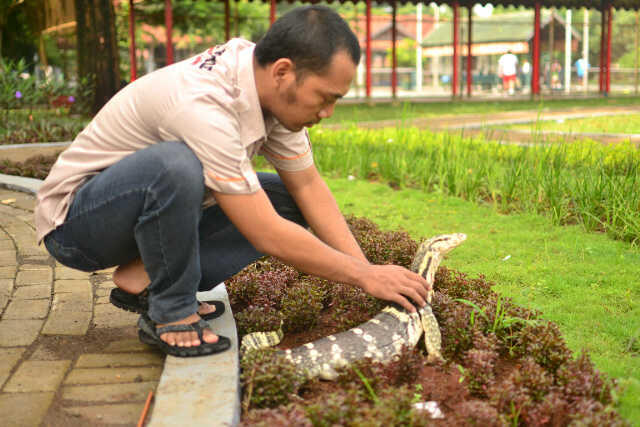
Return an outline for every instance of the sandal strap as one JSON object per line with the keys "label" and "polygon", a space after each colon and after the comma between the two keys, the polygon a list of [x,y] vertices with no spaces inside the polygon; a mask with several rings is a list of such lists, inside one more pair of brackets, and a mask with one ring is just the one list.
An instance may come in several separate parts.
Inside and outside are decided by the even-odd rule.
{"label": "sandal strap", "polygon": [[200,319],[195,322],[190,324],[170,325],[158,328],[156,328],[156,332],[157,336],[167,333],[174,332],[190,332],[194,331],[198,333],[198,337],[201,341],[203,338],[203,330],[209,327],[206,321]]}

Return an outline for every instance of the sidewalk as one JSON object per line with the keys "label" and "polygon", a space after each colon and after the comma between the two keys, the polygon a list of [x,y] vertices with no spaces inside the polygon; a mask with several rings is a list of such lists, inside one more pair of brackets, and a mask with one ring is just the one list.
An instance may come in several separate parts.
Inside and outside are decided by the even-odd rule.
{"label": "sidewalk", "polygon": [[212,325],[215,331],[232,339],[232,349],[217,355],[187,359],[166,357],[138,341],[136,323],[139,315],[121,310],[109,303],[113,269],[87,273],[64,267],[51,258],[44,248],[37,246],[33,221],[34,195],[13,189],[36,182],[0,175],[0,413],[3,426],[136,426],[150,392],[154,392],[155,399],[146,417],[147,426],[173,426],[177,425],[208,426],[235,425],[239,419],[239,397],[237,343],[233,319],[223,285],[218,287],[200,298],[224,300],[227,304],[227,312]]}
{"label": "sidewalk", "polygon": [[116,424],[136,425],[149,392],[156,389],[162,370],[164,357],[138,342],[136,326],[137,315],[117,309],[108,302],[109,290],[115,286],[111,280],[111,270],[91,274],[69,269],[57,263],[36,243],[32,215],[35,198],[24,193],[0,189],[0,310],[2,314],[0,321],[0,412],[4,425],[96,426]]}

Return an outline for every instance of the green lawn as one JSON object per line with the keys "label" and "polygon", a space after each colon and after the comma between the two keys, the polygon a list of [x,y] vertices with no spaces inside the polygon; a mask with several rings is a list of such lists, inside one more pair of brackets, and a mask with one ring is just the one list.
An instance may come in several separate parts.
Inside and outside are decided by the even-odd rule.
{"label": "green lawn", "polygon": [[495,283],[495,290],[523,306],[542,311],[543,317],[558,323],[570,348],[576,352],[586,348],[599,369],[618,379],[625,390],[620,398],[620,413],[635,425],[640,425],[640,338],[633,340],[640,332],[640,286],[639,281],[640,249],[623,242],[612,240],[601,234],[588,233],[575,226],[553,226],[543,217],[531,214],[500,215],[492,209],[456,198],[409,189],[396,191],[385,185],[358,180],[341,179],[326,179],[344,212],[367,217],[388,230],[404,229],[417,239],[445,233],[464,232],[469,236],[467,242],[450,254],[443,264],[474,276],[482,274]]}
{"label": "green lawn", "polygon": [[395,105],[388,103],[381,103],[371,106],[364,104],[355,104],[339,103],[336,107],[334,115],[330,118],[323,120],[323,124],[344,124],[395,119],[412,119],[420,117],[440,117],[448,115],[473,114],[490,115],[491,113],[522,110],[533,111],[544,111],[578,109],[582,107],[637,105],[640,101],[640,97],[623,97],[613,98],[566,99],[560,99],[533,101],[510,101],[506,100],[453,102],[449,101],[424,103],[406,102]]}
{"label": "green lawn", "polygon": [[630,134],[640,134],[640,114],[628,114],[624,115],[616,115],[564,120],[547,120],[529,124],[505,126],[498,126],[504,129],[519,129],[537,131],[537,130],[562,132],[571,134],[576,133],[607,133]]}

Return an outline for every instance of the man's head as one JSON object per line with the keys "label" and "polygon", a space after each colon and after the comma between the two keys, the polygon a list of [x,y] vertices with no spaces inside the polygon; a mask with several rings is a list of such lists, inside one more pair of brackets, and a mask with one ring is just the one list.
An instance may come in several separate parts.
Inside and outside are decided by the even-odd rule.
{"label": "man's head", "polygon": [[258,89],[263,109],[272,114],[286,127],[292,130],[298,130],[305,126],[310,126],[331,115],[336,101],[346,93],[355,74],[355,70],[360,58],[360,47],[357,39],[344,20],[334,11],[326,7],[314,5],[295,9],[279,18],[257,44],[255,50]]}

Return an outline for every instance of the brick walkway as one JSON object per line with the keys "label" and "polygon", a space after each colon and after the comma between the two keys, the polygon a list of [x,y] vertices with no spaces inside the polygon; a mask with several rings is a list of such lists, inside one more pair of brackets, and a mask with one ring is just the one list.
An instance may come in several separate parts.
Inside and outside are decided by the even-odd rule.
{"label": "brick walkway", "polygon": [[109,290],[115,286],[111,280],[111,270],[90,274],[67,268],[55,262],[42,247],[37,246],[33,222],[34,197],[23,193],[0,189],[0,404],[1,424],[9,426],[67,426],[136,425],[149,392],[156,389],[165,359],[138,341],[136,327],[137,315],[117,309],[108,302]]}

